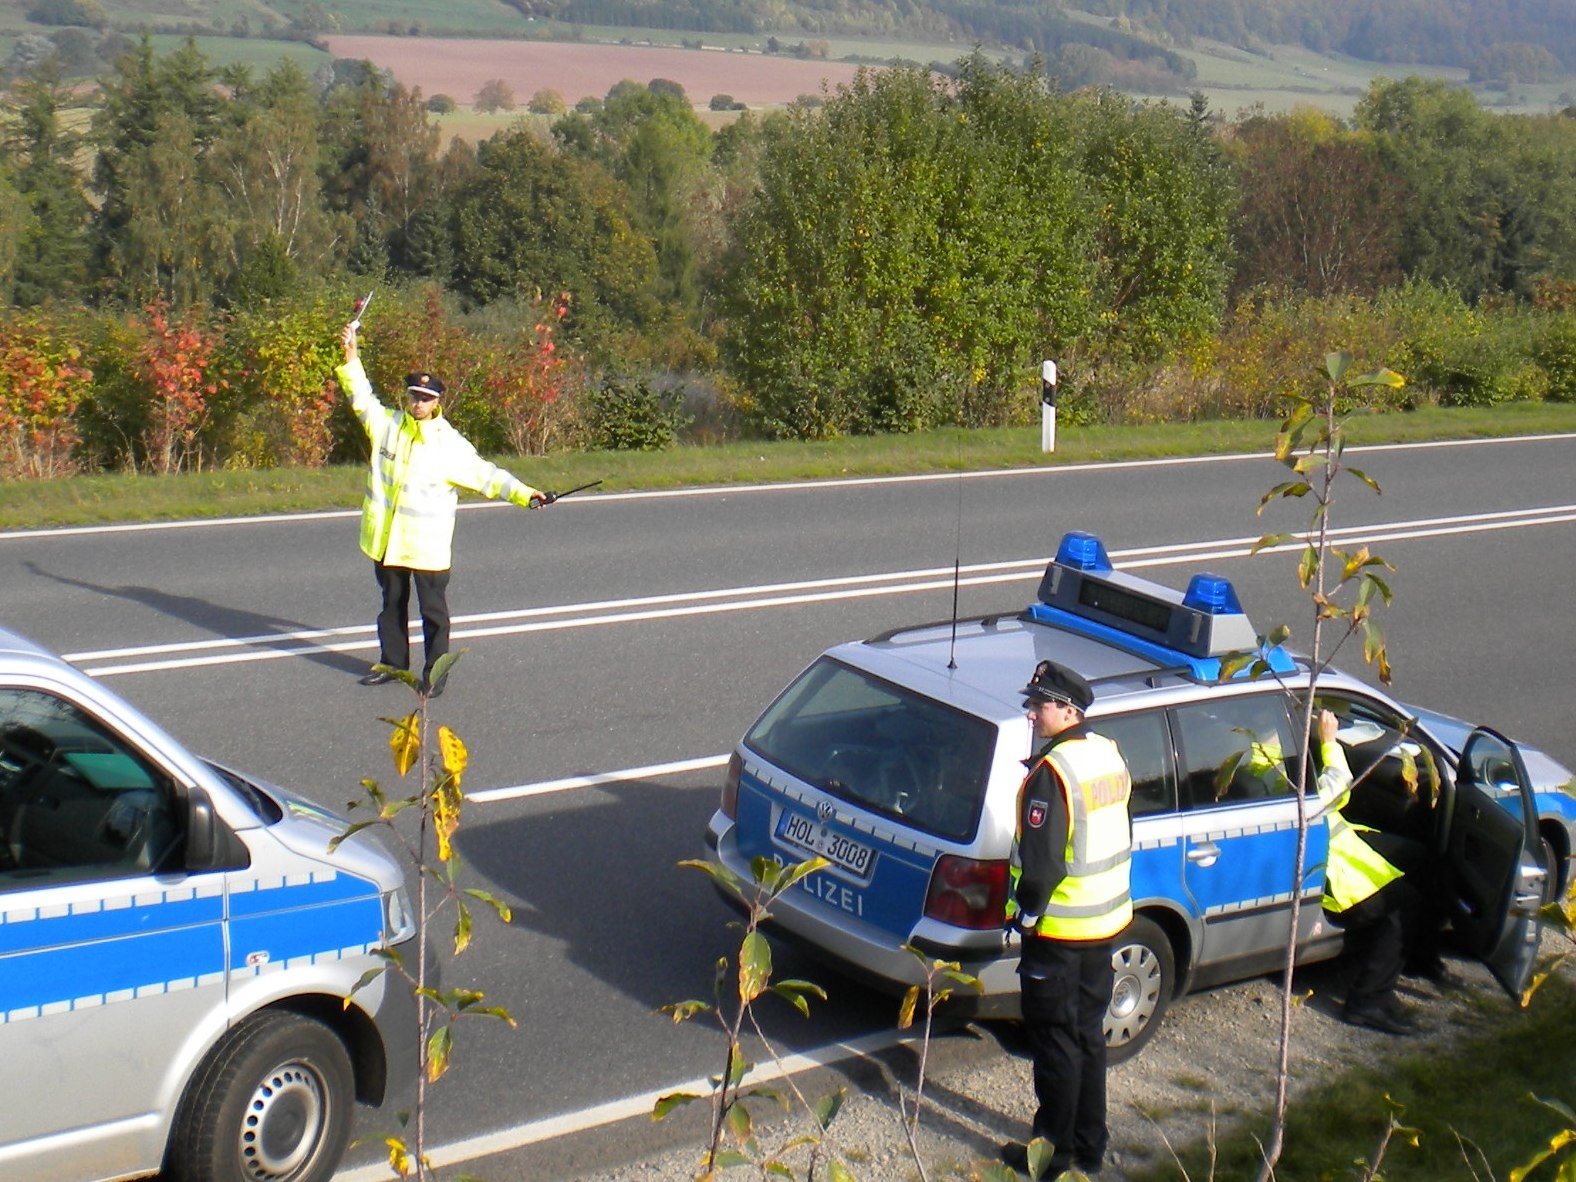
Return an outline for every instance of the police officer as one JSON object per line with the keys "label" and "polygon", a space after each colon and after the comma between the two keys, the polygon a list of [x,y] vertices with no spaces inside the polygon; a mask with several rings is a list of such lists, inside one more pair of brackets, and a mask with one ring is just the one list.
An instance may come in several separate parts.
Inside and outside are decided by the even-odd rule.
{"label": "police officer", "polygon": [[[410,374],[406,380],[407,410],[383,406],[374,393],[359,356],[356,323],[343,329],[344,362],[335,372],[371,442],[371,459],[361,519],[361,550],[372,559],[383,602],[377,621],[381,665],[406,671],[410,664],[408,616],[411,587],[414,582],[424,629],[422,691],[435,698],[445,687],[430,680],[434,664],[449,648],[450,620],[447,599],[459,487],[532,509],[551,503],[554,495],[533,488],[480,457],[472,445],[441,415],[442,382],[427,373]],[[376,668],[359,679],[364,686],[393,681],[392,675]]]}
{"label": "police officer", "polygon": [[1435,938],[1438,922],[1425,895],[1372,842],[1367,827],[1350,822],[1341,811],[1349,801],[1353,778],[1344,748],[1337,738],[1339,719],[1331,710],[1321,708],[1317,721],[1321,770],[1317,780],[1320,814],[1327,820],[1328,842],[1323,908],[1331,922],[1344,929],[1349,979],[1343,1011],[1344,1021],[1396,1035],[1409,1035],[1418,1028],[1394,992],[1404,965],[1444,986],[1455,982],[1439,958]]}
{"label": "police officer", "polygon": [[[1032,1052],[1037,1107],[1031,1134],[1053,1144],[1048,1178],[1073,1167],[1091,1175],[1100,1171],[1108,1141],[1106,1118],[1106,1051],[1103,1024],[1113,989],[1112,941],[1132,920],[1130,888],[1130,773],[1115,744],[1084,726],[1084,713],[1094,699],[1089,685],[1073,671],[1042,660],[1024,690],[1026,711],[1039,747],[1020,790],[1007,913],[1007,929],[1022,936],[1019,970],[1024,1025]],[[1027,1171],[1027,1146],[1011,1141],[1002,1148],[1001,1158],[1016,1170]]]}

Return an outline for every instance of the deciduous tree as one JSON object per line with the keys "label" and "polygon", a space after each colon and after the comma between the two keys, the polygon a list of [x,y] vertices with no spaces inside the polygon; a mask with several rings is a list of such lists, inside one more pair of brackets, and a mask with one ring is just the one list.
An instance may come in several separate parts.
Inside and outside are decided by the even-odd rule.
{"label": "deciduous tree", "polygon": [[624,190],[597,166],[562,155],[523,128],[494,135],[477,148],[477,173],[460,184],[452,198],[454,240],[453,289],[473,303],[484,304],[506,297],[528,298],[542,291],[567,292],[573,300],[566,324],[571,334],[606,347],[618,325],[640,330],[660,320],[660,307],[653,293],[656,259],[650,243],[633,225]]}

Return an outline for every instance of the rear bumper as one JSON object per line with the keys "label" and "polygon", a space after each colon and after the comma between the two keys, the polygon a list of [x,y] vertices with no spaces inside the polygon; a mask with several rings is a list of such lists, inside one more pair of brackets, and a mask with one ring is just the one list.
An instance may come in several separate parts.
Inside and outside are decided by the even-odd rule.
{"label": "rear bumper", "polygon": [[[838,916],[834,923],[811,894],[789,890],[771,902],[769,919],[760,926],[769,935],[786,940],[869,987],[896,996],[926,983],[925,966],[889,933],[850,916]],[[961,933],[972,938],[973,943],[953,943],[919,935],[909,941],[930,960],[953,963],[982,982],[979,994],[959,987],[945,1005],[950,1016],[1017,1017],[1019,1007],[1016,955],[1002,955],[997,933]],[[715,817],[707,832],[708,858],[749,882],[753,877],[748,861],[739,854],[730,826],[720,825]],[[734,910],[745,915],[745,904],[719,883],[719,896]]]}

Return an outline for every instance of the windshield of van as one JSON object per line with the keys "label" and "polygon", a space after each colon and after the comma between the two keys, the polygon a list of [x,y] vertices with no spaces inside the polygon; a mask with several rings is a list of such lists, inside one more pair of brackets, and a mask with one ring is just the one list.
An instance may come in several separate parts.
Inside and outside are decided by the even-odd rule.
{"label": "windshield of van", "polygon": [[825,657],[794,681],[745,736],[745,745],[764,759],[812,785],[860,807],[897,817],[918,829],[956,841],[968,841],[974,833],[988,776],[996,731],[992,724]]}

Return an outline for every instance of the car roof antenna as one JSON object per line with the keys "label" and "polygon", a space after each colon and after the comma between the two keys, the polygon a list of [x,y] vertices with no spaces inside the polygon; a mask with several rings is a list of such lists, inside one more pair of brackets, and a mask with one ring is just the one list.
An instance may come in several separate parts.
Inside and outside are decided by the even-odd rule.
{"label": "car roof antenna", "polygon": [[964,480],[963,471],[962,438],[959,434],[958,451],[959,472],[957,483],[957,508],[956,513],[954,570],[951,617],[951,637],[949,651],[948,669],[954,671],[957,667],[955,658],[957,629],[959,613],[959,596],[961,565],[961,536]]}

